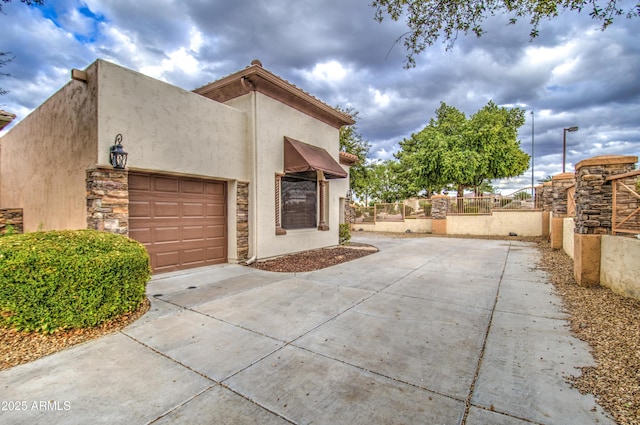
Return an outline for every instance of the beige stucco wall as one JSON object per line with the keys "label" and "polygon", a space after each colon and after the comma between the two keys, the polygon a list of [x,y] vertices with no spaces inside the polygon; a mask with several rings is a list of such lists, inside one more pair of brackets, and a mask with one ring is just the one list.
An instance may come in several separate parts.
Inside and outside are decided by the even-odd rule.
{"label": "beige stucco wall", "polygon": [[492,235],[505,236],[515,232],[519,236],[541,236],[542,232],[542,211],[496,211],[489,215],[470,216],[472,215],[447,216],[447,234],[458,235],[469,235],[488,236]]}
{"label": "beige stucco wall", "polygon": [[573,217],[568,218],[563,218],[563,249],[573,260],[574,256],[574,236],[575,222]]}
{"label": "beige stucco wall", "polygon": [[408,229],[413,233],[432,233],[432,219],[407,219],[403,222],[377,222],[374,224],[365,223],[367,224],[357,223],[352,226],[355,231],[359,231],[361,228],[363,231],[382,232],[405,233]]}
{"label": "beige stucco wall", "polygon": [[99,100],[98,159],[100,164],[109,164],[109,149],[118,133],[123,134],[123,147],[129,154],[128,167],[233,180],[247,181],[250,176],[250,166],[248,156],[247,114],[194,93],[108,62],[98,61],[99,79]]}
{"label": "beige stucco wall", "polygon": [[24,231],[86,228],[86,169],[97,161],[97,106],[94,95],[97,89],[95,65],[87,68],[88,82],[70,81],[0,139],[0,193],[1,207],[24,208]]}
{"label": "beige stucco wall", "polygon": [[[240,109],[251,111],[255,100],[256,116],[255,128],[249,130],[251,134],[255,133],[259,155],[256,166],[257,177],[251,187],[250,206],[254,198],[257,203],[250,208],[250,216],[257,213],[256,217],[250,217],[250,231],[257,231],[257,245],[250,250],[250,256],[256,255],[260,259],[311,249],[335,245],[339,244],[339,212],[340,198],[346,196],[349,179],[329,180],[327,201],[329,207],[325,222],[331,227],[329,231],[320,231],[316,229],[288,230],[286,235],[275,236],[275,172],[284,172],[284,137],[287,136],[323,148],[329,152],[335,160],[339,162],[339,130],[260,93],[251,93],[228,104]],[[342,166],[346,171],[348,167]]]}
{"label": "beige stucco wall", "polygon": [[623,295],[629,297],[640,299],[640,240],[634,238],[606,235],[601,236],[600,284],[611,289],[612,291]]}

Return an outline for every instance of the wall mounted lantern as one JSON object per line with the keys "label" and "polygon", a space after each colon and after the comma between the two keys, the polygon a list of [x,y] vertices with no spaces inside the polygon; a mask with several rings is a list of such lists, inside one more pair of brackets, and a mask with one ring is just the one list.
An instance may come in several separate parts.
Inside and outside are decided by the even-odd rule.
{"label": "wall mounted lantern", "polygon": [[110,162],[112,166],[116,169],[125,169],[127,161],[128,153],[123,150],[122,141],[122,135],[118,134],[115,139],[115,143],[110,148]]}

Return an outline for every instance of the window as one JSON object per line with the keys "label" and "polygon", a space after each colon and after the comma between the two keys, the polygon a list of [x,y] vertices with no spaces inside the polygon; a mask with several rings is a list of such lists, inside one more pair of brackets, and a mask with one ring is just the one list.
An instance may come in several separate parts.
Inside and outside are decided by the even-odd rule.
{"label": "window", "polygon": [[281,195],[282,229],[293,229],[316,228],[317,224],[317,200],[318,194],[317,175],[315,171],[304,173],[295,173],[287,174],[281,177]]}

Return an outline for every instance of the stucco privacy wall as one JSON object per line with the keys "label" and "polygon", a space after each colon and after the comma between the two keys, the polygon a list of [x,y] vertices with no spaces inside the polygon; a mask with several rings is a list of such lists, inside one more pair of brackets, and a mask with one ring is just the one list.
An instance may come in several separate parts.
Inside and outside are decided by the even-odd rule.
{"label": "stucco privacy wall", "polygon": [[493,235],[507,235],[511,232],[515,233],[519,236],[541,236],[542,232],[542,211],[495,211],[490,215],[469,216],[463,215],[448,215],[446,218],[446,234],[488,236]]}
{"label": "stucco privacy wall", "polygon": [[640,273],[640,240],[625,237],[608,235],[603,235],[601,238],[600,284],[611,289],[612,291],[625,296],[640,299],[640,281],[638,277]]}
{"label": "stucco privacy wall", "polygon": [[413,233],[425,233],[427,234],[432,233],[432,219],[426,218],[428,219],[406,219],[402,222],[389,222],[379,221],[375,223],[356,223],[351,226],[356,231],[364,230],[362,231],[382,232],[403,233],[409,231]]}
{"label": "stucco privacy wall", "polygon": [[563,249],[573,260],[574,256],[574,242],[575,222],[574,217],[568,218],[563,218]]}
{"label": "stucco privacy wall", "polygon": [[325,222],[330,226],[330,231],[320,231],[316,229],[288,230],[286,235],[275,236],[275,172],[282,172],[284,168],[284,136],[290,137],[325,149],[338,163],[339,143],[339,130],[258,92],[253,92],[234,102],[235,106],[240,107],[239,103],[243,101],[249,110],[255,95],[256,112],[255,134],[259,155],[257,162],[257,177],[252,189],[256,191],[257,203],[250,211],[257,211],[257,251],[250,254],[263,258],[338,244],[339,218],[339,198],[347,195],[348,179],[331,179],[328,184],[328,194],[326,200],[330,206]]}
{"label": "stucco privacy wall", "polygon": [[2,173],[0,180],[0,207],[11,208],[22,208],[24,212],[24,231],[86,228],[86,169],[97,161],[97,107],[95,94],[97,90],[96,71],[95,63],[87,69],[88,82],[70,81],[0,139],[0,169]]}
{"label": "stucco privacy wall", "polygon": [[97,63],[99,81],[98,102],[100,106],[98,112],[98,162],[102,165],[109,165],[109,149],[118,133],[122,134],[124,148],[129,153],[128,168],[153,170],[232,180],[249,181],[247,122],[246,113],[136,72],[99,59]]}

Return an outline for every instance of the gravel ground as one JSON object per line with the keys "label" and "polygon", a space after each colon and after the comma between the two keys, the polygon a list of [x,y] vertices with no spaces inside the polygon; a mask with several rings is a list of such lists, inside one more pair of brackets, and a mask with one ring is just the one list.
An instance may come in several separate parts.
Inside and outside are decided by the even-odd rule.
{"label": "gravel ground", "polygon": [[[582,368],[580,375],[566,378],[581,392],[593,394],[601,406],[607,410],[620,425],[640,425],[640,301],[622,297],[603,287],[587,288],[578,286],[573,278],[573,261],[561,250],[552,250],[548,242],[537,238],[507,237],[497,237],[488,239],[504,239],[536,242],[541,253],[541,259],[537,267],[548,272],[558,294],[562,297],[564,306],[570,317],[570,325],[577,337],[589,343],[596,366]],[[31,361],[63,349],[119,330],[141,317],[149,308],[148,301],[135,312],[118,318],[97,328],[60,332],[49,335],[17,332],[6,328],[0,328],[0,370]],[[377,250],[369,245],[351,244],[350,246],[320,249],[281,257],[256,263],[252,267],[270,271],[295,272],[315,270],[358,258],[372,253]],[[370,236],[411,238],[432,236],[415,234],[366,234]]]}

